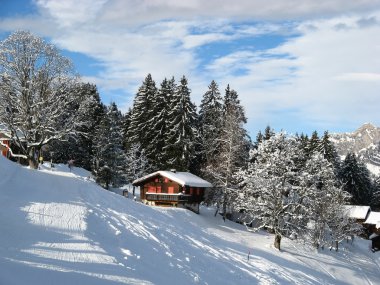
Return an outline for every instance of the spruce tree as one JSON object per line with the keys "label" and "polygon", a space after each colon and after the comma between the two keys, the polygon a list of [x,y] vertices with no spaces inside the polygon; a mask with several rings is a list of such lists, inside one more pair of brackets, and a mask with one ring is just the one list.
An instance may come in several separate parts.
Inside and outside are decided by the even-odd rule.
{"label": "spruce tree", "polygon": [[148,74],[143,83],[141,87],[139,88],[134,100],[129,126],[127,134],[127,145],[131,145],[133,143],[140,143],[143,149],[147,149],[151,145],[151,141],[149,140],[151,135],[152,127],[149,123],[152,123],[151,118],[155,115],[151,112],[153,112],[153,107],[154,97],[156,96],[157,90],[155,83],[150,74]]}
{"label": "spruce tree", "polygon": [[323,136],[319,141],[319,143],[316,148],[316,151],[323,155],[324,158],[331,163],[334,167],[334,171],[337,175],[339,170],[340,164],[340,160],[337,153],[336,149],[333,143],[330,139],[330,136],[328,132],[329,131],[325,131]]}
{"label": "spruce tree", "polygon": [[110,185],[117,187],[125,182],[125,156],[123,148],[122,116],[115,103],[111,103],[111,105],[107,108],[105,116],[102,119],[96,131],[95,136],[96,139],[94,147],[93,173],[98,183],[108,189]]}
{"label": "spruce tree", "polygon": [[78,98],[75,104],[71,104],[70,112],[75,112],[78,119],[81,123],[75,126],[76,134],[68,136],[61,140],[57,140],[51,143],[48,147],[44,148],[45,153],[44,155],[45,159],[52,160],[57,163],[65,163],[69,160],[75,160],[75,165],[91,171],[91,164],[92,160],[94,135],[95,129],[104,113],[104,107],[100,100],[99,94],[95,85],[88,83],[82,83],[77,85],[71,90]]}
{"label": "spruce tree", "polygon": [[213,196],[207,197],[218,206],[222,206],[223,216],[225,220],[227,211],[232,205],[237,193],[239,181],[235,175],[237,171],[245,168],[248,162],[249,154],[249,150],[251,146],[250,140],[244,127],[246,120],[244,110],[241,105],[236,91],[232,90],[228,86],[226,90],[226,94],[224,98],[223,113],[222,128],[218,137],[217,141],[220,148],[213,159],[213,163],[207,165],[206,172],[211,179],[215,188],[209,193]]}
{"label": "spruce tree", "polygon": [[310,157],[317,151],[320,144],[320,140],[317,131],[314,131],[312,134],[312,135],[309,140],[308,145],[306,149],[306,153],[307,157]]}
{"label": "spruce tree", "polygon": [[173,95],[173,99],[170,103],[170,110],[168,116],[168,132],[166,144],[164,148],[166,152],[168,165],[173,168],[185,171],[190,170],[191,162],[195,155],[195,144],[198,133],[196,127],[197,120],[196,107],[191,101],[190,96],[190,90],[187,85],[188,83],[186,77],[183,76]]}
{"label": "spruce tree", "polygon": [[343,189],[352,195],[351,203],[355,205],[370,205],[372,201],[372,193],[373,187],[369,172],[365,165],[359,162],[356,157],[354,153],[348,153],[345,159],[342,164],[339,175],[342,184]]}
{"label": "spruce tree", "polygon": [[200,136],[201,148],[200,152],[202,156],[201,162],[202,160],[203,169],[212,164],[215,157],[218,154],[220,147],[219,143],[217,139],[220,135],[222,129],[223,107],[222,102],[222,98],[217,84],[214,80],[210,83],[208,91],[203,95],[200,107],[199,116]]}
{"label": "spruce tree", "polygon": [[269,125],[265,128],[264,133],[264,140],[268,140],[275,134],[272,128]]}
{"label": "spruce tree", "polygon": [[169,157],[164,148],[167,146],[168,134],[170,130],[169,125],[170,120],[169,115],[170,109],[172,108],[172,104],[174,93],[175,82],[173,77],[170,81],[165,78],[162,82],[160,88],[156,94],[153,98],[153,112],[152,110],[153,115],[148,123],[151,127],[151,143],[146,146],[146,154],[150,161],[151,165],[154,170],[161,170],[169,168],[169,164],[168,161]]}

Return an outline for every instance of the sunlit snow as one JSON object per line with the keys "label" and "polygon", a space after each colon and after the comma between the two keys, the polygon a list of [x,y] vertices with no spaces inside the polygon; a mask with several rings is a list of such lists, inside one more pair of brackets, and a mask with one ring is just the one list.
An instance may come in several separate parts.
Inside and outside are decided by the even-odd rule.
{"label": "sunlit snow", "polygon": [[89,173],[75,167],[71,173],[66,166],[57,166],[52,170],[45,166],[42,170],[27,169],[0,157],[0,284],[164,284],[364,284],[380,284],[380,254],[370,252],[370,241],[357,238],[353,244],[343,242],[338,252],[326,250],[318,252],[293,241],[284,238],[281,252],[273,248],[273,236],[265,232],[251,233],[244,226],[213,216],[215,210],[201,207],[200,216],[184,209],[150,207],[103,189],[90,180]]}

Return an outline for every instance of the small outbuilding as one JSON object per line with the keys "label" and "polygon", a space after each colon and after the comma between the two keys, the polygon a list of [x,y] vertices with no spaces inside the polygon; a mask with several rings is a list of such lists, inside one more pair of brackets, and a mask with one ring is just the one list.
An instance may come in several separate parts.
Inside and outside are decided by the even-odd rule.
{"label": "small outbuilding", "polygon": [[378,235],[380,235],[380,212],[372,212],[374,211],[370,212],[367,218],[364,222],[364,224],[368,229],[370,233],[374,233]]}
{"label": "small outbuilding", "polygon": [[189,209],[199,214],[199,204],[203,201],[206,189],[214,186],[207,181],[189,172],[178,172],[174,170],[170,171],[158,171],[135,180],[132,184],[140,187],[140,197],[142,202],[149,205],[168,206],[180,207]]}
{"label": "small outbuilding", "polygon": [[358,223],[362,225],[369,215],[369,214],[371,211],[370,206],[366,206],[350,205],[346,205],[342,207],[346,215],[350,218],[356,221]]}

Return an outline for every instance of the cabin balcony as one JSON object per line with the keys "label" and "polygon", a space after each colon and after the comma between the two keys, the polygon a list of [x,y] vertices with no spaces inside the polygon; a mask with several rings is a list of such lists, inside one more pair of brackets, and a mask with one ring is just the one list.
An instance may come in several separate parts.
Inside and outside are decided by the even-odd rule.
{"label": "cabin balcony", "polygon": [[191,195],[187,194],[178,194],[158,193],[152,193],[147,192],[145,195],[146,200],[150,201],[159,202],[195,202],[193,201],[197,199]]}

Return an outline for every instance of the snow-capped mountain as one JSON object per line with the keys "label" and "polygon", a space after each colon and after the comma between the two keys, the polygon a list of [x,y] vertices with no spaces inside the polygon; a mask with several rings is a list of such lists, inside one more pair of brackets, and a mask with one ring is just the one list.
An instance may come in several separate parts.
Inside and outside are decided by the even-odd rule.
{"label": "snow-capped mountain", "polygon": [[375,126],[370,123],[366,123],[355,131],[351,133],[332,134],[331,139],[334,143],[337,149],[338,153],[341,157],[345,157],[349,152],[353,152],[358,156],[360,160],[367,164],[370,171],[376,175],[380,175],[380,128]]}

